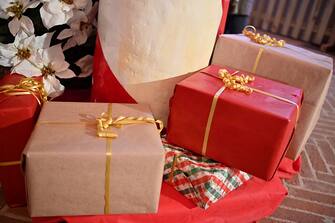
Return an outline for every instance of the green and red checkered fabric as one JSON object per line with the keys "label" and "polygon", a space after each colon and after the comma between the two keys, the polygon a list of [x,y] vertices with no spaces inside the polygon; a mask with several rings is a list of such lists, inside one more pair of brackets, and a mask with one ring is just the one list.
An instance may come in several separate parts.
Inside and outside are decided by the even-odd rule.
{"label": "green and red checkered fabric", "polygon": [[209,206],[225,196],[230,192],[241,186],[245,182],[249,180],[251,176],[239,170],[227,167],[222,164],[202,156],[195,155],[195,154],[182,148],[170,145],[163,139],[163,142],[166,154],[164,173],[164,180],[173,186],[178,191],[198,206],[202,208],[207,209]]}

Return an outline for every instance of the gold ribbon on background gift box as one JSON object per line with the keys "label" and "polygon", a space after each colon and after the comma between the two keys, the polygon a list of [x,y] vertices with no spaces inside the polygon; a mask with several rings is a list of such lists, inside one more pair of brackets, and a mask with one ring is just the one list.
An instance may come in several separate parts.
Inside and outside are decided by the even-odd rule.
{"label": "gold ribbon on background gift box", "polygon": [[[2,93],[9,96],[30,95],[32,95],[37,101],[40,106],[46,101],[47,101],[47,95],[42,83],[33,79],[34,78],[22,78],[18,84],[9,84],[1,85],[0,88],[0,94]],[[7,162],[0,162],[0,167],[4,167],[11,166],[20,165],[22,161],[9,161]]]}
{"label": "gold ribbon on background gift box", "polygon": [[[218,73],[219,74],[218,78],[219,78],[223,81],[223,85],[215,94],[212,100],[211,106],[206,126],[205,131],[201,154],[205,156],[207,152],[207,148],[209,136],[214,115],[214,114],[219,96],[223,93],[226,88],[236,91],[244,93],[248,95],[255,92],[277,99],[288,103],[294,105],[297,109],[297,117],[296,122],[299,118],[300,110],[299,105],[295,102],[279,96],[248,86],[246,85],[255,80],[255,77],[247,75],[242,74],[239,76],[235,75],[240,71],[235,71],[234,73],[230,73],[225,69],[220,69]],[[209,73],[203,72],[201,73],[207,74],[213,76]]]}
{"label": "gold ribbon on background gift box", "polygon": [[[162,120],[156,120],[150,117],[131,117],[119,116],[116,118],[112,118],[112,104],[108,104],[108,108],[107,112],[103,112],[92,124],[97,124],[97,137],[104,138],[106,139],[106,154],[105,152],[106,157],[105,176],[105,198],[104,196],[105,201],[104,214],[111,214],[110,207],[110,176],[111,170],[112,148],[112,140],[117,138],[118,136],[117,134],[109,130],[111,127],[120,128],[125,125],[140,124],[155,124],[160,133],[164,127]],[[71,122],[49,121],[43,121],[36,124],[55,124],[62,125],[69,124],[67,125],[80,124],[86,124],[91,123],[89,121],[79,122]]]}
{"label": "gold ribbon on background gift box", "polygon": [[[255,27],[251,25],[248,25],[244,27],[243,32],[242,30],[243,35],[247,36],[250,40],[258,44],[263,45],[275,47],[284,47],[285,45],[285,41],[283,40],[278,40],[275,38],[270,37],[269,35],[265,34],[262,35],[256,32],[256,28]],[[252,73],[256,73],[257,68],[262,55],[265,49],[263,46],[262,47],[261,46],[257,55],[252,69]]]}

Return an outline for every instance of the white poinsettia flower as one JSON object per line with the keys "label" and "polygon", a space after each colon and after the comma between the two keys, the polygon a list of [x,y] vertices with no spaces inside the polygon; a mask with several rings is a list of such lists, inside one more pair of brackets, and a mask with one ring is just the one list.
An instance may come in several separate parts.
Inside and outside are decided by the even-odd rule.
{"label": "white poinsettia flower", "polygon": [[88,0],[40,0],[44,2],[44,3],[40,10],[40,13],[44,26],[49,29],[50,28],[57,25],[65,24],[72,18],[74,13],[73,11],[76,10],[83,9],[87,6]]}
{"label": "white poinsettia flower", "polygon": [[38,6],[40,2],[41,1],[35,0],[1,0],[0,3],[0,18],[7,19],[11,17],[12,17],[11,21],[8,24],[9,29],[12,35],[14,36],[21,30],[22,30],[27,33],[32,34],[34,33],[34,28],[33,23],[29,17],[23,15],[24,12],[29,8],[34,8]]}
{"label": "white poinsettia flower", "polygon": [[63,48],[63,50],[66,50],[77,45],[81,45],[85,43],[90,35],[92,34],[92,32],[96,26],[96,17],[98,9],[98,2],[96,2],[92,7],[92,1],[90,0],[89,1],[86,7],[82,10],[78,10],[74,11],[74,15],[72,19],[70,19],[68,23],[69,23],[70,28],[69,29],[65,29],[61,32],[57,38],[60,39],[64,39],[70,37],[71,37],[66,43]]}
{"label": "white poinsettia flower", "polygon": [[49,97],[54,98],[59,96],[64,92],[65,88],[55,76],[48,75],[48,76],[43,77],[43,82],[44,88],[47,93]]}
{"label": "white poinsettia flower", "polygon": [[37,66],[40,70],[40,72],[43,77],[44,86],[49,97],[55,97],[61,94],[64,90],[64,86],[60,84],[60,83],[56,77],[63,78],[71,78],[76,76],[73,71],[69,69],[69,63],[65,61],[65,58],[60,44],[59,44],[44,50],[40,50],[38,53],[40,54],[38,58],[41,60],[37,64]]}
{"label": "white poinsettia flower", "polygon": [[0,43],[0,65],[7,67],[12,67],[11,73],[18,73],[23,74],[26,76],[37,76],[41,74],[38,71],[36,74],[36,68],[34,65],[37,59],[37,49],[44,49],[49,47],[51,39],[53,33],[46,33],[41,36],[36,36],[34,35],[28,36],[25,32],[21,31],[15,36],[14,42],[9,44],[4,44]]}
{"label": "white poinsettia flower", "polygon": [[87,55],[83,57],[74,63],[81,68],[81,72],[78,77],[85,78],[83,77],[87,77],[91,75],[93,71],[93,56],[91,55]]}

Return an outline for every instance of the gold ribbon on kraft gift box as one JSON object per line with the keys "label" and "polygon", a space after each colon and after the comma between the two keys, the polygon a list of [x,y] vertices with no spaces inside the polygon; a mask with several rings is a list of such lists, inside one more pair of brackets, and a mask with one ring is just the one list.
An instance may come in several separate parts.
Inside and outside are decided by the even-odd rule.
{"label": "gold ribbon on kraft gift box", "polygon": [[[206,126],[205,131],[202,147],[202,151],[201,154],[205,156],[207,152],[207,148],[209,136],[214,115],[214,114],[219,96],[223,93],[226,88],[236,91],[244,93],[248,95],[255,92],[277,99],[293,105],[297,108],[297,115],[296,124],[299,117],[300,111],[299,105],[295,102],[287,99],[261,90],[246,85],[255,80],[255,77],[248,75],[242,74],[238,76],[236,75],[240,71],[235,71],[234,73],[230,73],[225,69],[220,69],[218,72],[219,75],[217,77],[223,81],[223,85],[215,94],[212,100],[211,106]],[[212,76],[212,74],[205,72],[201,72],[203,73]]]}
{"label": "gold ribbon on kraft gift box", "polygon": [[[285,42],[284,40],[278,40],[275,38],[273,38],[266,34],[261,35],[261,34],[256,32],[256,28],[255,27],[251,25],[248,25],[244,27],[243,32],[242,30],[243,35],[247,36],[250,40],[258,44],[267,46],[278,47],[284,47],[286,43]],[[252,73],[256,73],[257,68],[260,60],[265,49],[263,46],[259,48],[259,51],[257,55],[252,69]]]}
{"label": "gold ribbon on kraft gift box", "polygon": [[[106,139],[106,151],[105,156],[106,154],[105,177],[105,188],[104,186],[105,193],[104,200],[105,198],[104,214],[111,214],[110,207],[110,176],[111,170],[112,148],[112,140],[117,138],[119,136],[110,130],[111,127],[117,128],[121,128],[125,125],[140,124],[155,124],[159,132],[161,132],[164,126],[162,120],[156,120],[150,117],[131,117],[119,116],[115,118],[112,118],[112,104],[108,104],[107,112],[104,112],[94,121],[92,123],[97,125],[97,129],[96,132],[98,137]],[[90,124],[90,121],[76,122],[49,121],[42,121],[37,123],[38,125],[45,124],[71,125],[76,124]]]}
{"label": "gold ribbon on kraft gift box", "polygon": [[[9,84],[1,85],[0,88],[0,94],[2,93],[6,95],[12,96],[27,95],[32,95],[37,101],[40,106],[45,102],[47,101],[47,95],[42,83],[32,78],[22,78],[19,82],[18,84]],[[0,167],[4,167],[11,166],[20,165],[22,161],[7,161],[5,162],[0,162]]]}
{"label": "gold ribbon on kraft gift box", "polygon": [[161,132],[163,128],[163,122],[149,117],[128,117],[120,116],[114,119],[112,117],[112,104],[109,104],[107,113],[102,113],[100,117],[97,120],[97,136],[106,138],[106,152],[105,187],[105,203],[104,214],[110,214],[110,165],[112,154],[112,139],[117,138],[117,134],[112,132],[113,131],[108,130],[109,127],[113,127],[120,128],[124,125],[137,124],[155,124],[158,128],[159,132]]}

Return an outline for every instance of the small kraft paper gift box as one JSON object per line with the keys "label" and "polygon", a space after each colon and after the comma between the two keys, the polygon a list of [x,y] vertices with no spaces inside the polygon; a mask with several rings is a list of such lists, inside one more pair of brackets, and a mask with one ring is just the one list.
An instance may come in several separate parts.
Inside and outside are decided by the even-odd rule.
{"label": "small kraft paper gift box", "polygon": [[24,152],[24,161],[28,199],[28,210],[32,217],[110,214],[131,213],[153,213],[157,212],[163,174],[164,158],[164,151],[156,123],[162,128],[161,122],[154,120],[149,108],[145,105],[129,104],[87,103],[59,102],[47,102],[43,107],[35,128]]}
{"label": "small kraft paper gift box", "polygon": [[221,162],[227,166],[239,169],[260,178],[268,180],[273,177],[285,153],[297,122],[303,93],[300,89],[259,77],[249,73],[218,66],[211,65],[177,84],[174,95],[170,103],[170,113],[168,127],[167,142],[193,151]]}
{"label": "small kraft paper gift box", "polygon": [[42,84],[37,79],[25,78],[24,76],[16,74],[12,74],[6,75],[0,80],[0,180],[4,194],[5,201],[10,207],[14,207],[26,205],[26,200],[24,178],[20,165],[21,154],[27,142],[35,124],[41,106],[45,96]]}
{"label": "small kraft paper gift box", "polygon": [[291,142],[286,156],[291,159],[296,160],[301,153],[319,117],[331,80],[333,68],[333,61],[330,57],[312,52],[302,48],[276,40],[268,36],[258,35],[253,27],[249,26],[244,31],[244,35],[221,35],[218,40],[214,51],[212,63],[214,64],[233,67],[237,69],[251,72],[264,77],[282,82],[304,90],[304,99],[300,118],[294,135]]}

